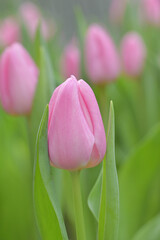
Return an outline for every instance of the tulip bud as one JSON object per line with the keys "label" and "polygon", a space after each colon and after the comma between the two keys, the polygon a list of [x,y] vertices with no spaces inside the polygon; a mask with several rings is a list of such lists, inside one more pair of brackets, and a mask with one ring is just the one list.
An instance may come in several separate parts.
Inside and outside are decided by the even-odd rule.
{"label": "tulip bud", "polygon": [[151,24],[160,26],[160,1],[158,0],[142,0],[142,12],[143,16],[147,22]]}
{"label": "tulip bud", "polygon": [[93,25],[88,29],[85,41],[85,48],[86,68],[87,72],[90,79],[92,81],[95,83],[102,83],[116,79],[120,71],[120,67],[119,58],[114,44],[111,38],[107,32],[101,27],[97,25]]}
{"label": "tulip bud", "polygon": [[121,50],[123,66],[125,72],[130,76],[136,77],[137,76],[142,72],[146,56],[146,48],[142,38],[141,37],[138,33],[134,32],[129,32],[131,33],[126,34],[122,41],[121,46]]}
{"label": "tulip bud", "polygon": [[28,31],[28,32],[32,39],[35,37],[36,31],[39,24],[41,24],[41,33],[45,40],[47,40],[51,37],[53,36],[54,32],[54,28],[53,23],[51,23],[47,20],[43,18],[41,12],[37,6],[31,2],[25,2],[27,3],[23,3],[20,8],[20,14],[23,21]]}
{"label": "tulip bud", "polygon": [[65,49],[63,55],[62,54],[61,65],[62,73],[65,79],[71,77],[69,76],[73,75],[77,78],[79,78],[80,72],[80,53],[78,48],[74,42],[71,42]]}
{"label": "tulip bud", "polygon": [[124,17],[125,12],[126,8],[126,0],[111,0],[111,3],[109,9],[109,17],[111,22],[114,23],[121,23]]}
{"label": "tulip bud", "polygon": [[35,64],[27,52],[21,44],[15,43],[6,49],[3,53],[0,60],[0,97],[1,103],[3,107],[8,113],[12,114],[21,115],[25,115],[30,113],[35,92],[38,79],[38,70]]}
{"label": "tulip bud", "polygon": [[101,116],[97,102],[94,94],[92,90],[88,84],[82,80],[77,81],[75,77],[71,76],[55,90],[50,101],[49,106],[48,136],[48,144],[49,154],[50,160],[52,165],[58,168],[66,169],[71,170],[75,170],[85,168],[93,167],[100,163],[105,155],[106,147],[106,140],[104,128]]}
{"label": "tulip bud", "polygon": [[0,27],[0,45],[1,47],[5,47],[10,45],[15,42],[20,40],[20,29],[18,24],[15,19],[10,17],[11,18],[7,18],[1,22]]}

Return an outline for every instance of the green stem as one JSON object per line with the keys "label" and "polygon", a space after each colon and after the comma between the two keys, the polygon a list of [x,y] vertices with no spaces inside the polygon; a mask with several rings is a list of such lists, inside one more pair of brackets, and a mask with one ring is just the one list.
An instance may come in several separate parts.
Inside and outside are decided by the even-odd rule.
{"label": "green stem", "polygon": [[80,171],[73,171],[75,172],[71,172],[72,183],[73,189],[74,206],[75,216],[75,220],[76,228],[77,240],[86,240],[86,238],[84,222],[83,208],[81,192],[80,185]]}
{"label": "green stem", "polygon": [[108,106],[108,102],[106,90],[106,85],[100,85],[98,86],[99,96],[99,105],[103,121],[105,129],[106,131],[107,127],[108,117],[107,112]]}

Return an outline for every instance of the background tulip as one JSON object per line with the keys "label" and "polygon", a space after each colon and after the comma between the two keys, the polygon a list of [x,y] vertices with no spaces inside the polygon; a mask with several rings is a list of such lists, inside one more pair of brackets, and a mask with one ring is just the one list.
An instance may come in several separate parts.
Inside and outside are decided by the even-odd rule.
{"label": "background tulip", "polygon": [[97,25],[93,25],[91,26],[90,26],[87,32],[85,42],[85,51],[86,69],[90,80],[96,83],[100,83],[113,80],[117,77],[120,71],[120,69],[119,58],[114,44],[111,38],[107,32],[101,26]]}
{"label": "background tulip", "polygon": [[51,37],[53,36],[55,29],[54,23],[53,22],[43,18],[40,10],[36,5],[31,2],[25,2],[27,3],[23,3],[20,8],[20,15],[23,21],[23,22],[27,29],[32,39],[35,37],[36,31],[39,24],[41,24],[41,33],[45,40],[47,40]]}
{"label": "background tulip", "polygon": [[112,0],[109,8],[109,17],[111,22],[116,23],[121,23],[124,17],[126,6],[126,0]]}
{"label": "background tulip", "polygon": [[38,79],[38,70],[35,64],[27,52],[21,44],[15,43],[6,49],[3,53],[0,60],[0,95],[1,103],[3,107],[8,113],[13,114],[28,114],[31,110],[33,100]]}
{"label": "background tulip", "polygon": [[72,41],[69,45],[67,45],[62,56],[61,63],[61,65],[62,73],[65,79],[71,77],[69,76],[73,75],[77,78],[79,78],[80,72],[80,53],[78,48],[76,44]]}
{"label": "background tulip", "polygon": [[160,1],[158,0],[142,0],[142,10],[143,16],[147,22],[151,24],[160,26]]}
{"label": "background tulip", "polygon": [[104,156],[106,149],[106,140],[104,128],[99,109],[96,99],[93,92],[87,83],[82,80],[77,81],[75,77],[73,76],[68,79],[55,90],[50,101],[49,106],[48,138],[48,144],[50,160],[53,165],[59,168],[73,170],[75,170],[88,167],[92,167],[100,163]]}
{"label": "background tulip", "polygon": [[7,18],[0,23],[0,47],[4,47],[10,45],[15,42],[20,40],[20,30],[19,26],[17,22],[14,18],[10,17],[8,18]]}
{"label": "background tulip", "polygon": [[124,70],[128,75],[133,76],[137,76],[142,72],[146,55],[146,48],[142,38],[141,37],[138,33],[134,32],[129,32],[131,33],[126,34],[123,39],[121,45],[122,62]]}

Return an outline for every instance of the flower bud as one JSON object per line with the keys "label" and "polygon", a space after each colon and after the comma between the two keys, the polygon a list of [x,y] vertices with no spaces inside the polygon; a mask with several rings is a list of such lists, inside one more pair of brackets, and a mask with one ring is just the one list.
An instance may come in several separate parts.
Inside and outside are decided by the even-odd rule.
{"label": "flower bud", "polygon": [[26,27],[32,39],[33,38],[34,38],[37,28],[41,18],[41,13],[37,6],[31,2],[26,2],[22,4],[20,8],[20,14],[24,24],[25,24]]}
{"label": "flower bud", "polygon": [[116,23],[117,24],[122,23],[125,13],[126,7],[126,0],[111,0],[111,2],[109,8],[109,18],[112,23]]}
{"label": "flower bud", "polygon": [[125,72],[130,76],[136,77],[137,76],[141,73],[143,69],[146,56],[146,48],[142,38],[141,37],[138,33],[134,32],[129,32],[131,33],[126,34],[123,39],[121,45],[121,50],[123,67]]}
{"label": "flower bud", "polygon": [[20,40],[20,29],[18,24],[15,19],[10,17],[11,18],[7,18],[0,23],[0,47],[5,47],[11,45],[11,44]]}
{"label": "flower bud", "polygon": [[160,1],[158,0],[142,0],[142,6],[141,11],[142,9],[142,14],[145,20],[149,23],[155,25],[160,26]]}
{"label": "flower bud", "polygon": [[92,82],[97,83],[102,83],[116,79],[120,71],[120,67],[119,58],[114,44],[111,38],[107,32],[101,27],[97,25],[91,25],[88,30],[85,41],[85,51],[86,69],[89,77]]}
{"label": "flower bud", "polygon": [[35,64],[27,52],[20,43],[15,43],[7,48],[3,53],[0,60],[0,97],[1,103],[3,107],[8,113],[12,114],[21,115],[25,115],[30,113],[35,92],[38,79],[38,70]]}
{"label": "flower bud", "polygon": [[88,84],[82,80],[77,81],[75,77],[73,75],[68,79],[55,90],[50,101],[49,106],[48,134],[48,144],[49,154],[50,160],[52,165],[58,168],[66,169],[71,170],[75,170],[85,168],[93,167],[100,163],[105,155],[106,147],[106,141],[105,132],[99,108],[94,94],[92,90]]}
{"label": "flower bud", "polygon": [[61,65],[62,73],[65,79],[71,77],[69,76],[73,75],[77,78],[79,78],[80,72],[80,53],[78,48],[74,42],[71,42],[65,49],[63,55],[62,54]]}

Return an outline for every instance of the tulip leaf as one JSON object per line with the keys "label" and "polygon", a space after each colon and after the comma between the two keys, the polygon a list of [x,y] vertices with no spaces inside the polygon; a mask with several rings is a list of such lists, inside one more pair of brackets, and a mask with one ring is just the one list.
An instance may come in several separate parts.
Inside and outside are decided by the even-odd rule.
{"label": "tulip leaf", "polygon": [[160,215],[157,216],[151,220],[140,229],[133,238],[132,240],[159,240],[160,238]]}
{"label": "tulip leaf", "polygon": [[92,189],[88,199],[88,204],[90,209],[98,222],[98,240],[116,240],[118,236],[119,213],[119,192],[117,172],[116,168],[115,155],[115,140],[114,117],[114,113],[113,104],[111,101],[110,106],[109,121],[108,125],[107,146],[107,151],[106,156],[103,162],[103,167],[93,189]]}
{"label": "tulip leaf", "polygon": [[[55,80],[54,73],[52,67],[52,66],[47,50],[45,46],[41,46],[43,47],[40,47],[40,70],[38,82],[36,92],[34,99],[32,111],[30,118],[30,131],[32,135],[31,137],[32,143],[32,148],[36,147],[35,146],[36,135],[38,130],[38,128],[43,112],[44,109],[46,105],[49,101],[56,86],[55,84]],[[34,152],[33,149],[32,152]]]}
{"label": "tulip leaf", "polygon": [[160,209],[160,193],[159,189],[160,175],[160,153],[159,149],[160,143],[160,124],[153,128],[148,135],[139,145],[135,150],[126,160],[124,164],[121,168],[119,174],[120,198],[120,225],[119,240],[126,240],[131,239],[141,226],[148,222],[152,218],[159,213]]}
{"label": "tulip leaf", "polygon": [[68,239],[61,210],[57,197],[56,189],[55,184],[52,177],[52,171],[49,160],[48,155],[47,133],[48,117],[48,105],[44,112],[40,125],[38,133],[37,142],[36,167],[35,165],[34,193],[34,197],[35,207],[38,225],[40,230],[40,232],[42,239],[47,240],[56,239],[61,240],[66,240]]}

